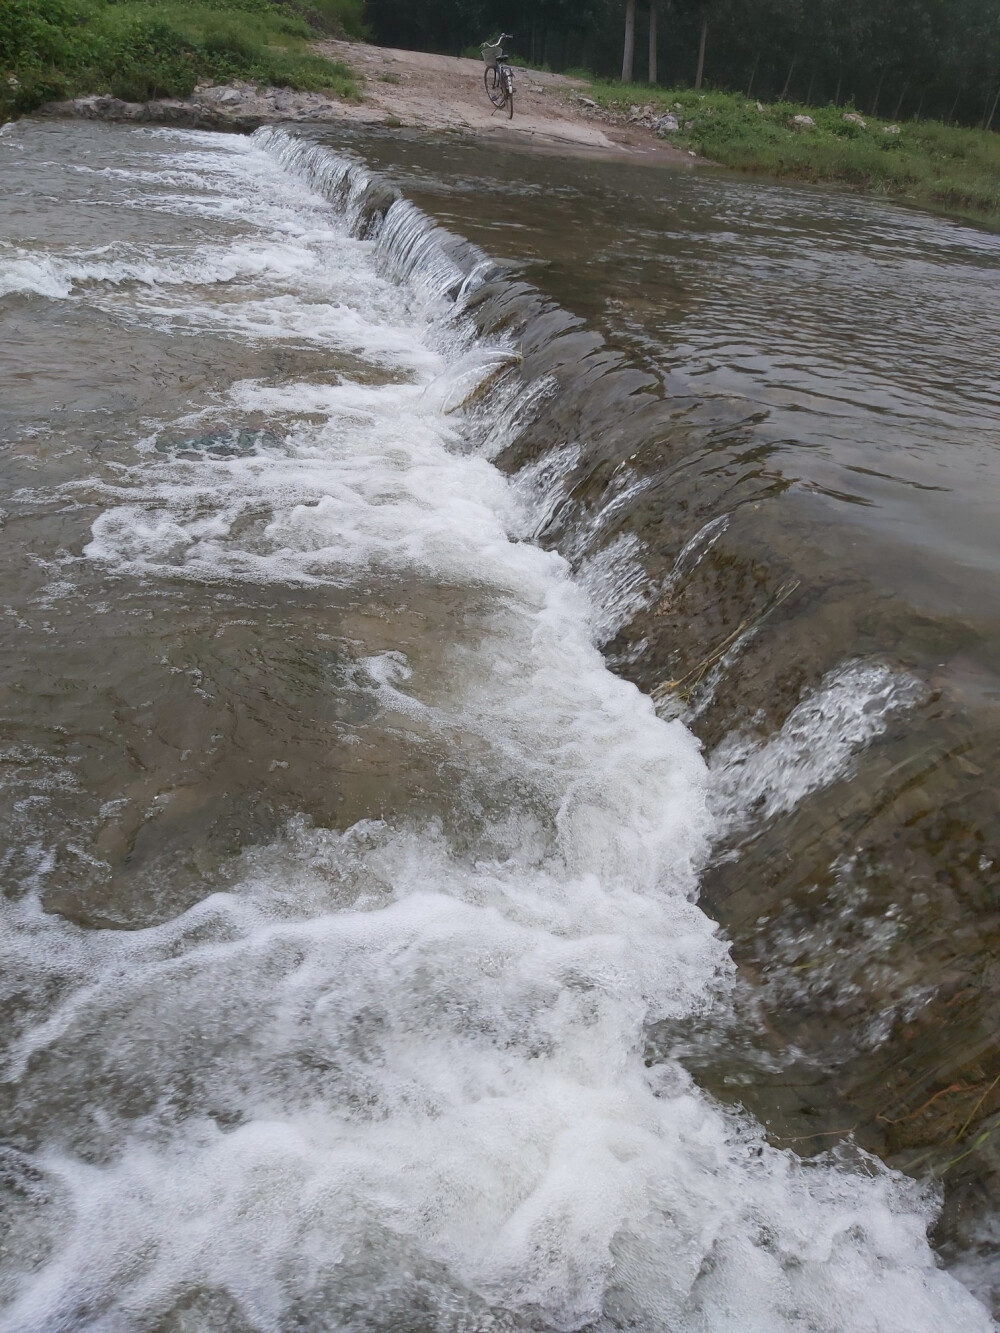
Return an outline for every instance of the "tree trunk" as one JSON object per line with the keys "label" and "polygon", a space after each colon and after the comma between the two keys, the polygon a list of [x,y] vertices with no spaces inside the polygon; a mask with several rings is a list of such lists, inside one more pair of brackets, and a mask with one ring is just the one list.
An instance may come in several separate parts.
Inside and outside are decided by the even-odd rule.
{"label": "tree trunk", "polygon": [[704,13],[702,19],[696,77],[694,87],[696,91],[702,89],[703,79],[708,27],[708,15]]}
{"label": "tree trunk", "polygon": [[815,67],[812,67],[808,86],[805,101],[807,105],[811,105],[815,79]]}
{"label": "tree trunk", "polygon": [[915,122],[919,120],[925,98],[925,92],[922,91],[916,108],[913,114],[912,118]]}
{"label": "tree trunk", "polygon": [[536,63],[536,21],[533,16],[531,26],[530,53],[530,59],[533,65]]}
{"label": "tree trunk", "polygon": [[650,0],[649,9],[648,72],[648,80],[651,86],[657,84],[657,42],[658,38],[657,25],[657,0]]}
{"label": "tree trunk", "polygon": [[960,88],[956,95],[950,111],[946,121],[949,124],[953,122],[954,117],[957,106],[962,95],[963,89]]}
{"label": "tree trunk", "polygon": [[1000,87],[998,87],[996,95],[994,97],[987,121],[984,128],[988,131],[991,130],[994,118],[997,110],[998,104],[1000,104]]}
{"label": "tree trunk", "polygon": [[753,84],[759,63],[760,53],[758,52],[755,58],[748,83],[746,96],[748,100],[750,98]]}
{"label": "tree trunk", "polygon": [[903,102],[910,85],[910,81],[908,79],[905,83],[897,101],[892,117],[894,121],[899,117]]}
{"label": "tree trunk", "polygon": [[778,100],[784,101],[788,92],[793,72],[795,68],[797,57],[793,57],[791,62],[786,80]]}
{"label": "tree trunk", "polygon": [[636,0],[626,0],[623,64],[622,69],[622,81],[629,84],[633,81],[636,5]]}
{"label": "tree trunk", "polygon": [[870,115],[874,116],[877,115],[880,96],[884,79],[884,67],[880,74]]}
{"label": "tree trunk", "polygon": [[842,84],[842,68],[838,67],[838,76],[834,100],[834,105],[839,107]]}
{"label": "tree trunk", "polygon": [[982,115],[979,123],[981,128],[985,130],[991,102],[991,96],[989,92],[987,92]]}

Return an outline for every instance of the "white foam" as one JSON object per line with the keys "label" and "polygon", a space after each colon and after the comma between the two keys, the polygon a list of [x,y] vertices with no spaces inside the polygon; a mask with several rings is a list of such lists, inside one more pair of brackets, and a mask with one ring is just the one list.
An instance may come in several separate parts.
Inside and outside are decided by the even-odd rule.
{"label": "white foam", "polygon": [[579,460],[582,452],[582,446],[575,441],[543,453],[520,469],[511,481],[526,521],[523,536],[535,540],[541,537],[566,499],[565,482]]}
{"label": "white foam", "polygon": [[[413,384],[234,385],[230,408],[265,410],[286,422],[287,438],[241,458],[144,457],[95,524],[88,556],[142,577],[344,582],[405,571],[490,592],[479,633],[439,647],[433,669],[394,652],[364,663],[385,714],[410,721],[465,763],[480,792],[516,792],[492,818],[468,809],[468,847],[457,848],[434,822],[365,823],[339,834],[295,823],[281,840],[243,856],[230,885],[164,925],[134,932],[82,931],[41,911],[34,896],[2,905],[3,987],[32,999],[7,1061],[44,1140],[31,1162],[46,1184],[18,1204],[37,1259],[15,1276],[5,1327],[20,1333],[85,1326],[109,1333],[153,1326],[194,1290],[236,1303],[243,1321],[261,1330],[351,1328],[451,1330],[549,1329],[924,1333],[991,1328],[982,1306],[936,1266],[925,1236],[934,1200],[872,1161],[864,1171],[772,1150],[749,1118],[721,1111],[672,1060],[647,1071],[642,1058],[644,1025],[684,1018],[716,1002],[730,972],[726,946],[694,900],[709,841],[705,766],[688,731],[658,719],[649,700],[607,670],[592,641],[594,609],[563,558],[517,539],[533,520],[508,481],[470,448],[454,399],[471,374],[467,338],[454,341],[428,317],[405,325],[429,355]],[[435,310],[447,269],[414,237],[393,262],[432,265],[432,280],[410,293],[414,309]],[[375,322],[385,254],[358,244],[360,313]],[[260,150],[231,149],[251,190]]]}
{"label": "white foam", "polygon": [[520,582],[520,568],[544,557],[528,546],[501,565],[496,556],[508,546],[502,515],[510,507],[503,479],[483,458],[457,456],[458,426],[426,400],[421,385],[292,385],[273,390],[242,384],[233,395],[239,405],[325,415],[322,426],[294,425],[282,450],[264,449],[248,457],[144,464],[138,488],[122,492],[131,502],[108,509],[96,522],[86,554],[133,570],[171,572],[199,578],[248,578],[255,581],[350,582],[361,568],[422,572],[445,579]]}
{"label": "white foam", "polygon": [[645,543],[633,532],[621,534],[581,563],[577,573],[578,579],[587,592],[594,610],[594,638],[598,645],[606,644],[641,610],[648,606],[652,598],[652,589],[642,558],[646,551]]}
{"label": "white foam", "polygon": [[926,690],[916,678],[891,670],[883,663],[860,661],[847,663],[833,671],[791,711],[778,733],[762,742],[740,732],[726,737],[712,754],[712,805],[723,830],[729,832],[794,809],[805,796],[849,775],[855,755],[885,731],[893,714],[921,700]]}
{"label": "white foam", "polygon": [[77,293],[81,284],[101,283],[113,286],[135,282],[149,286],[183,286],[220,284],[251,276],[285,277],[316,261],[306,252],[286,247],[281,251],[266,242],[221,247],[199,246],[178,262],[152,250],[147,258],[129,247],[120,259],[106,250],[38,256],[8,246],[0,256],[0,296],[19,291],[32,292],[58,299]]}
{"label": "white foam", "polygon": [[50,261],[14,252],[0,255],[0,297],[16,293],[33,293],[53,299],[59,299],[69,295],[72,285],[68,278]]}

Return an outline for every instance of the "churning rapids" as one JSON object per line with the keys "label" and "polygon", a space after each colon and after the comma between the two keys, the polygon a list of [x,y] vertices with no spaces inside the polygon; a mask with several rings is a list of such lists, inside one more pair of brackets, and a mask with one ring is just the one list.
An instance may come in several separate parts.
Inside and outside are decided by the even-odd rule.
{"label": "churning rapids", "polygon": [[[607,536],[640,481],[624,465],[560,541],[546,541],[585,443],[573,432],[510,462],[564,390],[543,349],[562,331],[562,359],[588,357],[588,381],[630,386],[629,370],[482,251],[440,228],[352,155],[270,128],[248,138],[23,122],[0,135],[8,241],[0,250],[5,458],[4,854],[0,1320],[9,1333],[67,1330],[455,1330],[820,1330],[922,1333],[993,1328],[984,1306],[938,1262],[927,1239],[939,1196],[852,1143],[808,1159],[776,1145],[750,1113],[715,1096],[682,1059],[701,1024],[730,1032],[748,1019],[725,935],[698,903],[700,878],[725,840],[847,773],[852,757],[928,694],[925,681],[881,660],[846,657],[799,702],[766,746],[731,734],[708,765],[684,717],[609,669],[599,649],[653,599],[633,535]],[[685,580],[726,527],[718,517],[679,545],[655,596]]]}

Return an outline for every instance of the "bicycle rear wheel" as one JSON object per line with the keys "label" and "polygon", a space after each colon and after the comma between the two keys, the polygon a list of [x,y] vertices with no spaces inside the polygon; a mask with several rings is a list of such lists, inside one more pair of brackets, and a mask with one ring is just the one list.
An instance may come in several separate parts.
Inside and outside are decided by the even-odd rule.
{"label": "bicycle rear wheel", "polygon": [[496,64],[485,67],[484,74],[484,83],[487,94],[491,102],[496,107],[501,109],[504,105],[507,97],[506,82],[498,72]]}

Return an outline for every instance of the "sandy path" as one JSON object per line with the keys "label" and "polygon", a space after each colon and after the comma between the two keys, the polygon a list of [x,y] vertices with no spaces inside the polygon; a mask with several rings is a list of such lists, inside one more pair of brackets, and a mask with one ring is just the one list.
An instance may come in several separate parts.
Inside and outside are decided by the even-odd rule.
{"label": "sandy path", "polygon": [[317,52],[348,64],[363,81],[364,102],[341,107],[345,117],[356,121],[382,123],[397,121],[416,128],[463,130],[504,139],[573,151],[691,165],[693,157],[664,143],[642,127],[610,126],[588,112],[575,95],[587,85],[564,76],[520,69],[515,65],[515,114],[509,121],[505,111],[493,111],[483,86],[483,65],[480,61],[338,41],[315,43]]}
{"label": "sandy path", "polygon": [[199,84],[191,97],[127,103],[109,95],[95,94],[42,106],[37,114],[200,128],[248,131],[269,123],[330,124],[345,120],[435,131],[458,131],[545,150],[691,167],[698,158],[659,139],[648,125],[633,122],[615,123],[586,98],[587,84],[564,76],[515,68],[516,97],[514,119],[492,107],[485,92],[482,61],[329,40],[312,44],[316,52],[348,64],[364,87],[361,103],[345,102],[318,92],[299,91],[239,81],[227,85]]}

